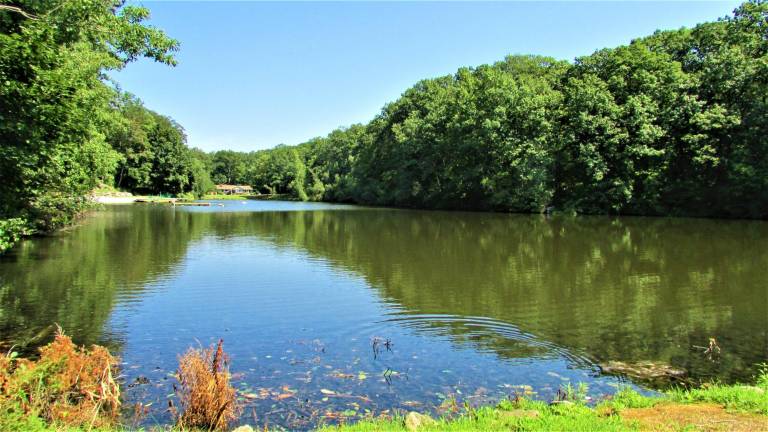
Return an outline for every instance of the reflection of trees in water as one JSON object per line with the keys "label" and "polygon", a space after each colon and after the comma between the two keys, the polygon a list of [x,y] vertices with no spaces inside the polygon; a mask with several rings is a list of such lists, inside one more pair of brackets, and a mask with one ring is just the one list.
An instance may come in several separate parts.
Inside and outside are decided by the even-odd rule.
{"label": "reflection of trees in water", "polygon": [[[726,379],[741,378],[768,355],[768,293],[764,269],[768,267],[768,224],[757,222],[678,219],[584,217],[575,219],[495,214],[428,212],[375,209],[253,213],[192,211],[138,206],[112,209],[94,216],[86,224],[64,235],[27,242],[0,262],[0,334],[25,338],[56,321],[83,343],[98,342],[114,305],[140,296],[148,283],[170,272],[186,253],[190,242],[210,234],[221,238],[255,236],[279,246],[304,250],[339,268],[362,275],[384,300],[402,306],[405,311],[392,316],[408,326],[448,335],[458,343],[494,351],[505,357],[536,355],[558,345],[594,360],[660,360],[691,369],[700,376],[717,373]],[[709,336],[717,337],[724,351],[722,364],[713,364],[691,351],[690,346],[705,344]],[[498,329],[490,325],[422,316],[488,317],[511,325]],[[106,340],[115,346],[120,340]]]}
{"label": "reflection of trees in water", "polygon": [[[765,361],[768,350],[768,299],[764,269],[768,267],[768,251],[765,241],[768,225],[762,222],[642,218],[553,218],[515,215],[363,210],[347,212],[302,212],[259,215],[252,228],[280,245],[293,245],[364,276],[384,299],[404,306],[407,315],[436,314],[489,317],[515,325],[523,331],[581,353],[594,360],[661,360],[691,369],[699,377],[717,374],[728,379],[750,377],[754,363]],[[502,355],[514,355],[518,341],[488,336],[479,341],[476,335],[467,335],[468,326],[445,324],[443,329],[457,340],[492,346]],[[713,364],[690,348],[705,343],[710,335],[718,338],[726,349],[721,363]]]}
{"label": "reflection of trees in water", "polygon": [[[170,212],[165,209],[121,207],[93,214],[84,221],[83,225],[58,235],[24,242],[0,261],[0,334],[16,343],[23,343],[56,322],[80,344],[103,343],[117,349],[121,344],[120,335],[104,335],[104,327],[117,301],[128,301],[141,295],[146,283],[168,273],[174,265],[183,258],[190,240],[199,237],[205,228],[186,213]],[[44,343],[47,339],[34,342]]]}

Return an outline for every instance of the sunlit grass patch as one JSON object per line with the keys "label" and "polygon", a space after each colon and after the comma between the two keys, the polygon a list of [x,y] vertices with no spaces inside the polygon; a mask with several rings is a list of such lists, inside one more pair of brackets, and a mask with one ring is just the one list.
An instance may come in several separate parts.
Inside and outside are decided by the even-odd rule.
{"label": "sunlit grass patch", "polygon": [[715,384],[707,385],[699,389],[681,390],[676,390],[669,392],[670,399],[677,402],[686,403],[704,402],[721,404],[730,410],[758,413],[764,415],[768,415],[768,370],[764,366],[756,380],[756,385],[752,386],[748,385],[727,385]]}
{"label": "sunlit grass patch", "polygon": [[616,411],[628,408],[649,408],[667,399],[664,395],[660,396],[650,397],[642,395],[629,387],[622,387],[619,391],[612,396],[610,400],[602,403],[597,406],[598,411]]}
{"label": "sunlit grass patch", "polygon": [[[619,416],[612,415],[606,416],[591,408],[581,404],[568,403],[564,404],[548,405],[542,402],[523,400],[516,402],[504,401],[496,407],[485,407],[472,410],[454,418],[437,420],[436,424],[419,427],[418,431],[453,431],[457,432],[468,431],[510,430],[521,431],[550,431],[554,430],[583,431],[639,431],[638,425],[623,422]],[[403,431],[407,430],[403,416],[387,420],[373,420],[335,428],[329,427],[321,430],[339,430],[344,432]]]}
{"label": "sunlit grass patch", "polygon": [[[709,385],[699,389],[671,391],[664,395],[644,396],[628,387],[622,389],[610,398],[594,407],[584,404],[579,389],[570,387],[562,391],[565,401],[550,404],[525,398],[501,401],[497,406],[469,410],[454,418],[438,419],[436,424],[419,427],[418,431],[475,431],[498,430],[533,431],[634,431],[645,430],[669,423],[670,427],[695,428],[709,422],[725,421],[736,430],[754,430],[763,426],[768,430],[768,393],[768,375],[764,370],[757,378],[757,384],[753,386],[735,385],[731,386]],[[389,419],[377,419],[341,426],[336,429],[328,427],[323,430],[339,430],[345,432],[400,431],[408,430],[403,416]],[[729,414],[725,411],[748,411]],[[711,418],[698,419],[702,416]]]}

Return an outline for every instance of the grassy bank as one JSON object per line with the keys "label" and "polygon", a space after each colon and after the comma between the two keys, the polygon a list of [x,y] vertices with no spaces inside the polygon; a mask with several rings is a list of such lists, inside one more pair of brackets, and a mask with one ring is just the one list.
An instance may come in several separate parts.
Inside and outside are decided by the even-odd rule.
{"label": "grassy bank", "polygon": [[272,201],[301,201],[300,199],[290,194],[262,194],[260,195],[255,195],[252,199]]}
{"label": "grassy bank", "polygon": [[525,431],[646,431],[666,430],[747,431],[768,430],[768,374],[761,373],[755,386],[734,385],[730,386],[712,385],[701,389],[672,391],[661,397],[645,397],[629,389],[622,390],[610,399],[591,407],[578,400],[566,400],[551,404],[525,399],[503,401],[495,407],[465,408],[462,413],[453,417],[434,420],[423,416],[411,414],[391,419],[376,419],[348,425],[322,428],[326,432],[390,432],[414,430],[433,431],[493,431],[502,430]]}

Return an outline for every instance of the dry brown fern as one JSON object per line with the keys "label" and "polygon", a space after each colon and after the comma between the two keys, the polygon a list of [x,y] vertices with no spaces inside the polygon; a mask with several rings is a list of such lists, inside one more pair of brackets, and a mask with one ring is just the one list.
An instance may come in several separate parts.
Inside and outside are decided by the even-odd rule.
{"label": "dry brown fern", "polygon": [[113,376],[118,362],[104,347],[94,345],[90,350],[77,346],[59,329],[53,342],[40,349],[40,358],[36,361],[14,358],[9,354],[0,358],[0,402],[10,402],[17,406],[27,415],[39,416],[49,423],[70,426],[106,426],[114,423],[119,414],[120,404],[120,389]]}
{"label": "dry brown fern", "polygon": [[180,385],[177,395],[179,399],[180,411],[177,421],[182,428],[201,428],[211,430],[224,430],[234,420],[238,417],[240,408],[237,402],[235,389],[230,385],[230,375],[225,366],[227,358],[223,350],[223,340],[219,340],[217,348],[198,349],[190,348],[179,360],[178,378]]}

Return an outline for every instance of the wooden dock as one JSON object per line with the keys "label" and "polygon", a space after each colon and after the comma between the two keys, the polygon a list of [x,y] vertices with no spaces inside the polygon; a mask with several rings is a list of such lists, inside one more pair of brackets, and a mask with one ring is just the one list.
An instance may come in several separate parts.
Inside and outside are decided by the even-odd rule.
{"label": "wooden dock", "polygon": [[177,206],[202,206],[206,207],[211,206],[211,202],[175,202],[174,205]]}
{"label": "wooden dock", "polygon": [[211,206],[210,202],[179,201],[178,199],[174,198],[170,198],[166,199],[137,199],[133,202],[147,204],[167,204],[175,206],[202,206],[206,207]]}

